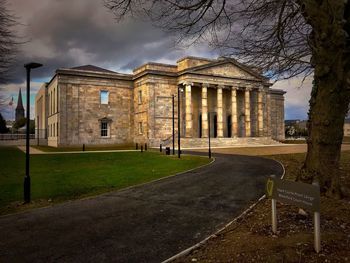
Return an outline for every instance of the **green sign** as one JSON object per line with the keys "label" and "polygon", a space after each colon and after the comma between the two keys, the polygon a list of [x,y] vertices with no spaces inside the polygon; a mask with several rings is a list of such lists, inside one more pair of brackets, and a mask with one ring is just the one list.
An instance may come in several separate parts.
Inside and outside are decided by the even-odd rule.
{"label": "green sign", "polygon": [[269,198],[275,199],[283,203],[294,205],[304,209],[316,212],[320,212],[320,190],[318,186],[303,183],[284,180],[278,178],[274,178],[270,177],[267,181],[266,186],[266,196]]}

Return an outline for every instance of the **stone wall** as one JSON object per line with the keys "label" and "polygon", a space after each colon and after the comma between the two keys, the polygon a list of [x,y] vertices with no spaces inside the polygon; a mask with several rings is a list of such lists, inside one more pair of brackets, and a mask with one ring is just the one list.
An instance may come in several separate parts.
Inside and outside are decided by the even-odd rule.
{"label": "stone wall", "polygon": [[[175,105],[174,109],[175,113],[175,132],[177,135],[177,90],[178,92],[176,78],[168,77],[163,76],[163,77],[152,75],[148,75],[138,79],[135,83],[135,90],[133,94],[138,94],[138,90],[142,90],[143,98],[142,104],[139,104],[135,95],[134,106],[135,104],[135,137],[134,141],[138,143],[144,143],[148,141],[153,145],[158,145],[163,141],[169,139],[172,135],[172,95],[175,95]],[[137,129],[140,122],[144,123],[144,133],[140,134]]]}
{"label": "stone wall", "polygon": [[[96,144],[102,145],[115,144],[127,144],[133,142],[133,126],[129,124],[133,123],[133,90],[131,81],[118,80],[114,79],[70,76],[62,75],[59,80],[60,106],[60,135],[58,145],[61,146],[69,145]],[[109,126],[110,134],[108,137],[102,137],[100,127],[102,118],[106,118],[110,120]],[[106,105],[100,103],[100,91],[109,91],[109,103]]]}
{"label": "stone wall", "polygon": [[276,140],[280,140],[280,141],[285,139],[284,126],[284,100],[283,93],[270,90],[270,108],[271,106],[270,113],[270,125],[271,137]]}

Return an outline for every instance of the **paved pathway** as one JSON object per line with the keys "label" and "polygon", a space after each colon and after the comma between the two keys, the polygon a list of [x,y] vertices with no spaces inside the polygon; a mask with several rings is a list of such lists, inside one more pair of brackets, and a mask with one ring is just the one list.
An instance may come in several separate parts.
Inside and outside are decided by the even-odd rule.
{"label": "paved pathway", "polygon": [[[307,153],[307,144],[282,144],[280,145],[276,145],[272,146],[268,145],[264,146],[234,147],[228,148],[213,148],[212,151],[213,153],[230,154],[237,154],[254,156],[258,156],[282,154]],[[346,151],[350,150],[350,144],[342,144],[342,151]],[[199,149],[195,151],[203,152],[207,152],[207,149]]]}
{"label": "paved pathway", "polygon": [[250,202],[255,200],[262,195],[266,176],[272,174],[281,175],[283,170],[280,164],[272,160],[255,157],[216,154],[216,162],[208,166],[176,176],[137,187],[115,192],[108,193],[94,198],[69,202],[52,207],[34,210],[18,214],[0,217],[0,262],[138,262],[159,262],[168,258],[205,238],[227,223],[240,213]]}

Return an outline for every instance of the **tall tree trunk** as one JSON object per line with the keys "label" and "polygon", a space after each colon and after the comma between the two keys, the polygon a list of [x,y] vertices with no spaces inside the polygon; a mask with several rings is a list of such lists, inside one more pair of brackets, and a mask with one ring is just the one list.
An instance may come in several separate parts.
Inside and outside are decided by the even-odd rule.
{"label": "tall tree trunk", "polygon": [[307,141],[308,146],[308,150],[305,162],[298,179],[305,182],[311,182],[315,180],[319,182],[322,192],[329,196],[341,198],[339,170],[339,164],[343,134],[343,130],[344,120],[349,107],[350,100],[348,39],[347,38],[344,21],[345,17],[345,2],[337,0],[319,1],[321,0],[304,0],[302,6],[306,20],[311,25],[313,30],[310,36],[310,43],[312,50],[312,64],[314,67],[314,80],[311,94],[308,127],[309,133],[309,137]]}

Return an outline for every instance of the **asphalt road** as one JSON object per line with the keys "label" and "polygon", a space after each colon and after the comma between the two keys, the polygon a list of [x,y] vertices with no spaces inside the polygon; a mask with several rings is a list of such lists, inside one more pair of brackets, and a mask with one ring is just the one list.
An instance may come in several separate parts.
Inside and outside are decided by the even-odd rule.
{"label": "asphalt road", "polygon": [[258,157],[215,154],[216,160],[213,164],[193,171],[144,185],[120,191],[108,193],[89,199],[73,201],[47,208],[39,209],[17,214],[0,217],[0,262],[160,262],[189,247],[205,238],[230,221],[236,216],[252,201],[263,195],[265,178],[271,174],[281,175],[283,170],[280,164],[275,161]]}

